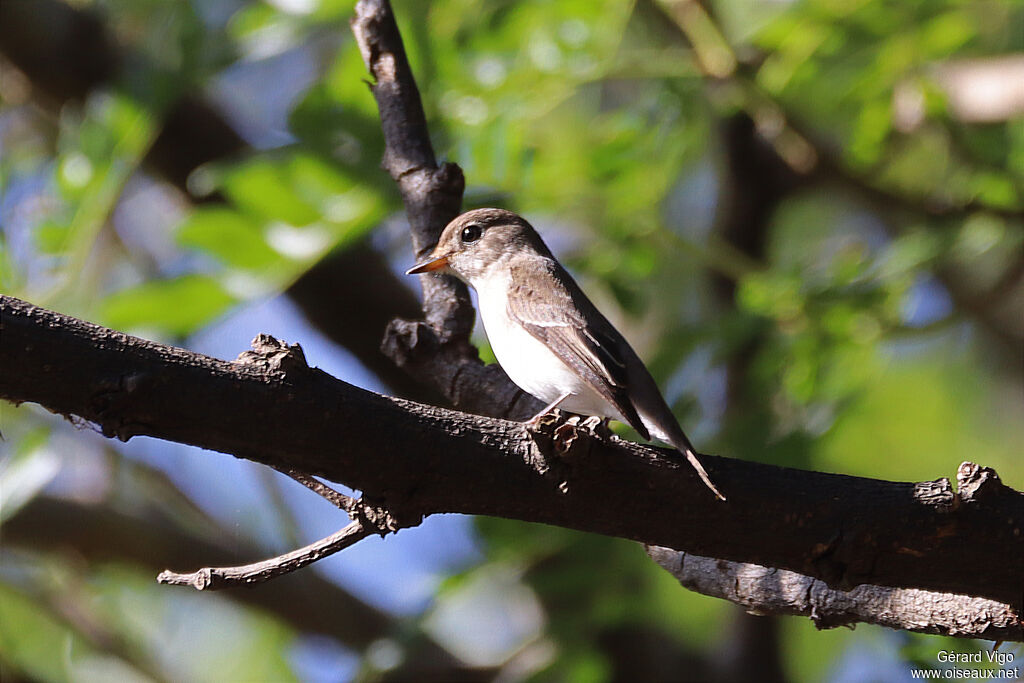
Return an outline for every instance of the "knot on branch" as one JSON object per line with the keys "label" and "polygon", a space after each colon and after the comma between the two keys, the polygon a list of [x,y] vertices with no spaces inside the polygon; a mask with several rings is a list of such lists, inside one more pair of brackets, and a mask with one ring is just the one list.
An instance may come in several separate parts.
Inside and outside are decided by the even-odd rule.
{"label": "knot on branch", "polygon": [[534,441],[542,451],[565,461],[580,461],[588,455],[592,447],[593,439],[607,438],[610,434],[602,418],[594,416],[586,417],[574,414],[564,418],[562,414],[556,410],[540,418],[531,432]]}
{"label": "knot on branch", "polygon": [[[151,372],[137,371],[120,375],[99,384],[89,400],[89,409],[94,417],[86,421],[96,424],[105,438],[117,438],[125,443],[137,433],[140,425],[128,417],[132,412],[130,408],[134,405],[134,398],[141,392],[147,391],[153,384],[154,377]],[[72,418],[76,416],[66,416]]]}
{"label": "knot on branch", "polygon": [[268,334],[260,333],[251,341],[251,350],[243,351],[237,358],[235,362],[239,364],[253,366],[263,371],[288,375],[297,371],[303,371],[309,369],[303,350],[298,343],[290,345]]}
{"label": "knot on branch", "polygon": [[460,166],[452,162],[444,162],[429,174],[428,187],[423,188],[431,193],[432,200],[443,206],[454,208],[456,215],[461,207],[462,198],[465,188],[465,179],[464,174]]}
{"label": "knot on branch", "polygon": [[528,450],[526,457],[527,463],[539,474],[557,479],[559,488],[564,493],[569,493],[569,483],[572,479],[572,468],[585,461],[592,449],[595,439],[603,440],[611,434],[602,418],[573,415],[563,419],[562,413],[556,410],[539,418],[534,426],[526,426],[535,447]]}
{"label": "knot on branch", "polygon": [[388,324],[381,345],[381,352],[401,368],[413,371],[417,365],[434,356],[440,348],[440,341],[432,328],[423,321],[417,321],[402,319],[394,319]]}
{"label": "knot on branch", "polygon": [[941,512],[949,512],[954,510],[959,506],[960,498],[953,490],[948,478],[944,477],[933,481],[915,482],[914,498],[923,503],[928,505]]}
{"label": "knot on branch", "polygon": [[367,529],[383,537],[391,533],[395,533],[401,529],[413,527],[419,525],[423,518],[422,513],[399,514],[384,506],[369,504],[364,500],[360,500],[349,514]]}
{"label": "knot on branch", "polygon": [[959,467],[957,472],[958,490],[960,498],[966,502],[980,501],[1001,495],[1010,490],[1002,482],[999,476],[993,469],[981,466],[965,460]]}
{"label": "knot on branch", "polygon": [[420,228],[431,228],[435,238],[430,246],[422,243],[422,247],[432,248],[444,227],[459,214],[465,185],[465,178],[461,167],[452,162],[445,162],[437,166],[430,160],[420,159],[404,150],[393,150],[390,158],[386,149],[383,165],[400,185],[403,194],[421,202],[422,210],[417,214],[410,216],[410,221],[428,220],[423,226],[413,224],[414,231],[424,237]]}

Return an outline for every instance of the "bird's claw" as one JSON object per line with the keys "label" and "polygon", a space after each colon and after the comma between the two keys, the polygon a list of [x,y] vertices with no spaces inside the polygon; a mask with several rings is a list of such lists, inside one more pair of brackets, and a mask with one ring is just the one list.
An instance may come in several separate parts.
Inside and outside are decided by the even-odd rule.
{"label": "bird's claw", "polygon": [[588,416],[580,422],[580,427],[597,437],[603,439],[608,438],[613,434],[609,427],[609,418],[605,418],[598,416]]}
{"label": "bird's claw", "polygon": [[548,411],[542,411],[524,423],[528,430],[535,431],[541,430],[544,425],[556,425],[562,422],[562,418],[561,411],[556,408]]}

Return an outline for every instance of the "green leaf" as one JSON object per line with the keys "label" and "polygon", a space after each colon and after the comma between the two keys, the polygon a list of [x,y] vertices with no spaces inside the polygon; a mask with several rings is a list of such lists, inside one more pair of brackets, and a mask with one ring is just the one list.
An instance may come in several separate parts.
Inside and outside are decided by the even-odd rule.
{"label": "green leaf", "polygon": [[878,100],[864,104],[856,121],[854,132],[846,151],[849,159],[856,164],[866,166],[876,162],[882,156],[884,145],[889,134],[892,119],[891,104],[889,100]]}
{"label": "green leaf", "polygon": [[40,427],[24,435],[19,441],[15,455],[0,462],[0,522],[10,519],[22,506],[28,502],[57,475],[61,467],[60,457],[52,450],[46,448],[50,433],[49,429]]}
{"label": "green leaf", "polygon": [[192,333],[224,312],[236,301],[214,278],[201,275],[186,275],[175,279],[148,282],[110,295],[103,304],[101,317],[107,326],[123,330],[150,328],[174,335],[186,335]]}
{"label": "green leaf", "polygon": [[975,175],[971,184],[979,200],[994,207],[1009,208],[1017,208],[1021,200],[1017,185],[1012,177],[1007,174],[992,172],[983,172]]}
{"label": "green leaf", "polygon": [[178,233],[178,240],[181,245],[201,250],[214,256],[227,265],[243,269],[256,270],[265,269],[283,260],[281,254],[266,244],[263,231],[257,220],[225,207],[201,207],[192,213],[180,227]]}
{"label": "green leaf", "polygon": [[66,249],[69,236],[69,226],[65,223],[59,222],[52,219],[46,219],[34,229],[34,236],[36,244],[40,251],[45,254],[60,254]]}
{"label": "green leaf", "polygon": [[296,153],[287,160],[285,168],[298,195],[311,205],[317,207],[322,216],[329,222],[345,229],[341,231],[340,237],[347,238],[351,229],[361,233],[363,229],[374,226],[383,213],[382,199],[372,187],[361,183],[348,169],[308,153]]}
{"label": "green leaf", "polygon": [[281,18],[281,13],[268,5],[262,4],[252,4],[241,8],[233,14],[226,28],[227,35],[237,41],[241,42],[268,28]]}
{"label": "green leaf", "polygon": [[307,225],[321,218],[318,209],[307,202],[298,194],[288,175],[278,163],[266,158],[255,158],[240,164],[226,172],[223,181],[224,192],[242,209],[258,217],[275,220],[298,226]]}
{"label": "green leaf", "polygon": [[926,24],[921,33],[921,46],[925,54],[937,58],[943,58],[965,44],[975,36],[977,29],[973,21],[974,17],[969,11],[950,11],[933,19]]}
{"label": "green leaf", "polygon": [[742,278],[737,294],[737,302],[745,309],[753,313],[781,319],[791,318],[799,314],[803,306],[803,297],[800,291],[800,282],[797,276],[774,272],[756,272]]}
{"label": "green leaf", "polygon": [[9,667],[23,674],[25,679],[55,682],[93,680],[115,680],[127,683],[150,680],[120,659],[99,652],[84,638],[52,615],[45,605],[34,600],[4,583],[0,583],[0,660],[3,664],[2,672]]}

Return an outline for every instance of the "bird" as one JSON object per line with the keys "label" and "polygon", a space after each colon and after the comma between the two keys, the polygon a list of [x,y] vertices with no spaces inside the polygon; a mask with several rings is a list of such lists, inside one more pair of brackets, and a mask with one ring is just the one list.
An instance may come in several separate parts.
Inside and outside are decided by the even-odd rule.
{"label": "bird", "polygon": [[641,359],[622,335],[595,306],[553,254],[530,223],[516,213],[500,208],[480,208],[463,213],[448,223],[428,258],[409,269],[406,274],[443,273],[452,275],[475,289],[484,329],[498,363],[517,386],[547,405],[526,424],[536,427],[540,419],[557,408],[571,413],[617,420],[632,426],[643,439],[655,438],[673,446],[690,463],[706,486],[721,500],[726,500],[707,474],[693,447]]}

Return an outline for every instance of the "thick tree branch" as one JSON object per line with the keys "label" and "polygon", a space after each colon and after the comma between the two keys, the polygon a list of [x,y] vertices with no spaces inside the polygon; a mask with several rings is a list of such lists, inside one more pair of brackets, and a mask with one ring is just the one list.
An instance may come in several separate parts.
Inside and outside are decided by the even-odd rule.
{"label": "thick tree branch", "polygon": [[688,588],[699,593],[728,600],[756,615],[792,615],[808,617],[821,629],[865,623],[932,634],[975,638],[979,632],[985,633],[985,638],[995,640],[1016,640],[1020,638],[1020,615],[1008,604],[985,598],[908,588],[893,588],[864,584],[847,591],[830,588],[824,582],[795,572],[693,555],[665,548],[648,546],[648,555]]}
{"label": "thick tree branch", "polygon": [[[729,504],[715,502],[692,472],[661,456],[658,449],[592,435],[570,425],[544,425],[539,433],[529,433],[522,424],[461,413],[368,393],[306,366],[297,353],[269,354],[261,362],[231,363],[139,339],[0,296],[0,397],[16,402],[34,401],[57,413],[85,418],[108,436],[126,439],[139,434],[183,442],[276,466],[293,467],[364,491],[363,501],[388,508],[399,526],[414,524],[424,515],[445,512],[493,515],[618,536],[708,557],[789,569],[844,590],[863,584],[920,589],[992,598],[1020,610],[1024,554],[1024,495],[1005,487],[990,470],[979,469],[975,484],[955,494],[947,482],[897,483],[780,468],[757,463],[705,456],[707,468],[730,496]],[[1022,639],[1020,620],[1007,630]]]}

